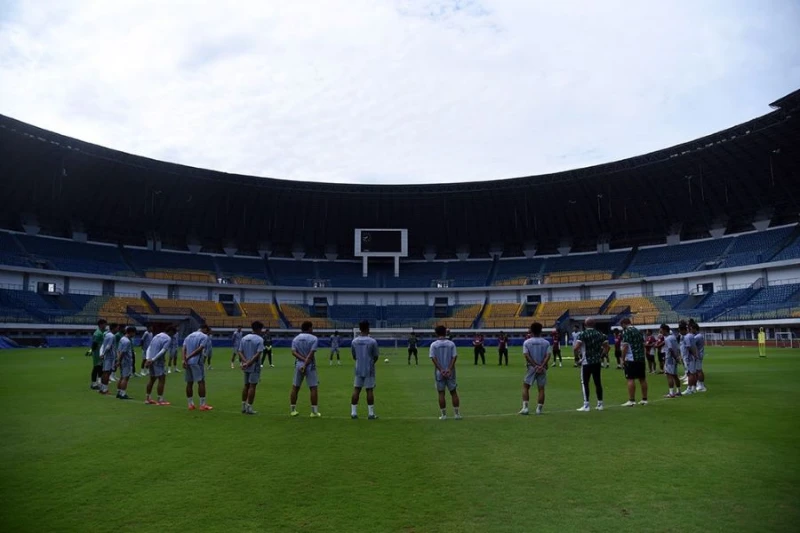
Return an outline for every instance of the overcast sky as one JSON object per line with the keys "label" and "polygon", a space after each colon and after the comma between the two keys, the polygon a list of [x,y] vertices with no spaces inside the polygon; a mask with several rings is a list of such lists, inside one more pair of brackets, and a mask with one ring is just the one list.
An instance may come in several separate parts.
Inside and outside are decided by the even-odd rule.
{"label": "overcast sky", "polygon": [[423,183],[483,180],[539,174],[617,160],[699,137],[766,113],[772,101],[800,87],[800,3],[796,0],[707,1],[363,0],[222,1],[202,2],[178,1],[0,0],[0,113],[83,140],[158,159],[231,172],[288,179],[361,183]]}

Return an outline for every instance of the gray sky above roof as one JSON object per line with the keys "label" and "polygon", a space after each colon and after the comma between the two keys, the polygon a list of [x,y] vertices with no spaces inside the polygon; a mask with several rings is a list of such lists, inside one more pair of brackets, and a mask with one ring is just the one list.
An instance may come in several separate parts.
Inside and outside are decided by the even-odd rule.
{"label": "gray sky above roof", "polygon": [[702,136],[768,112],[768,103],[800,87],[800,3],[793,1],[580,1],[484,0],[396,1],[188,2],[40,0],[36,2],[0,0],[0,113],[84,140],[147,157],[230,172],[287,179],[359,183],[426,183],[497,179],[557,171],[630,157]]}

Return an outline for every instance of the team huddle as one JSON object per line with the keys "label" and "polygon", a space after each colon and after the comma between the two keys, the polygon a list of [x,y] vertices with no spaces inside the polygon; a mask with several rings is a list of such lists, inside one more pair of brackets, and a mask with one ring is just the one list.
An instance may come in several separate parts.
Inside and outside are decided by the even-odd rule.
{"label": "team huddle", "polygon": [[[629,398],[624,407],[636,406],[636,381],[642,392],[638,405],[648,405],[648,388],[645,364],[651,349],[658,350],[663,363],[668,385],[667,399],[706,391],[703,365],[705,341],[695,320],[680,321],[677,335],[665,324],[661,324],[658,338],[648,339],[626,318],[621,321],[622,332],[619,342],[619,357],[627,382]],[[127,393],[129,378],[135,374],[134,338],[138,331],[132,326],[120,328],[101,319],[92,338],[91,354],[93,359],[91,388],[103,395],[109,395],[109,383],[118,370],[117,399],[131,400]],[[251,324],[251,333],[244,335],[239,327],[233,335],[232,369],[237,358],[243,374],[242,414],[255,415],[253,407],[265,360],[272,366],[272,340],[261,321]],[[166,374],[177,368],[177,329],[172,325],[154,336],[149,326],[142,337],[142,376],[147,376],[145,404],[171,405],[164,397]],[[590,412],[590,381],[594,384],[597,410],[604,410],[601,368],[608,359],[610,345],[606,335],[595,329],[595,320],[590,318],[585,321],[585,329],[573,336],[573,349],[583,391],[583,404],[577,411]],[[523,382],[521,415],[529,415],[530,387],[537,387],[535,414],[543,414],[548,369],[555,352],[560,356],[560,345],[542,337],[543,325],[534,321],[522,346],[527,370]],[[290,397],[290,416],[297,417],[297,397],[304,381],[310,390],[311,418],[320,417],[318,398],[319,383],[316,364],[318,341],[310,321],[301,324],[301,333],[292,340],[291,351],[295,365]],[[206,400],[205,370],[211,369],[212,345],[209,327],[203,323],[198,330],[186,336],[182,344],[182,363],[189,411],[198,409],[194,402],[194,383],[198,385],[199,411],[213,410]],[[434,366],[434,375],[441,420],[447,420],[446,391],[450,393],[455,420],[462,419],[456,377],[457,348],[445,326],[436,326],[436,339],[430,345],[429,356]],[[353,391],[351,399],[351,418],[355,419],[362,389],[366,389],[369,420],[376,420],[374,391],[376,384],[375,365],[379,358],[378,342],[370,336],[369,321],[359,323],[359,335],[351,342],[351,353],[355,363]],[[682,379],[678,375],[678,365],[683,365],[686,373]],[[413,336],[413,354],[416,360],[417,338]],[[681,392],[681,380],[686,381],[687,389]],[[157,400],[151,397],[156,386]],[[409,348],[409,365],[411,354],[411,342]]]}

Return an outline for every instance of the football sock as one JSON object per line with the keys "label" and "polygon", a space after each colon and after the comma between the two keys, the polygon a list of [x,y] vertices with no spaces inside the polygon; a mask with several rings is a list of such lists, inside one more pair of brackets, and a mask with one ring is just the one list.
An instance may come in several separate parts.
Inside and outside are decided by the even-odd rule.
{"label": "football sock", "polygon": [[351,405],[351,416],[356,416],[357,414],[357,405]]}
{"label": "football sock", "polygon": [[539,413],[541,413],[543,409],[543,404],[537,404],[536,412]]}
{"label": "football sock", "polygon": [[374,411],[374,405],[368,405],[368,412],[369,416],[374,416],[375,412]]}
{"label": "football sock", "polygon": [[206,405],[206,398],[204,397],[200,397],[200,405],[202,406]]}
{"label": "football sock", "polygon": [[164,400],[164,397],[160,395],[158,397],[158,401],[161,402],[165,401]]}
{"label": "football sock", "polygon": [[442,416],[446,416],[446,409],[441,409],[441,414]]}
{"label": "football sock", "polygon": [[296,405],[292,404],[291,406],[290,404],[290,411],[292,412],[296,411]]}
{"label": "football sock", "polygon": [[193,406],[194,404],[193,398],[187,398],[188,404],[189,406]]}
{"label": "football sock", "polygon": [[312,405],[311,408],[312,413],[316,414],[318,411],[318,406],[314,405]]}
{"label": "football sock", "polygon": [[522,408],[524,409],[528,409],[529,405],[529,402],[527,401],[523,401],[522,404]]}
{"label": "football sock", "polygon": [[459,415],[459,407],[454,407],[454,413],[455,415]]}

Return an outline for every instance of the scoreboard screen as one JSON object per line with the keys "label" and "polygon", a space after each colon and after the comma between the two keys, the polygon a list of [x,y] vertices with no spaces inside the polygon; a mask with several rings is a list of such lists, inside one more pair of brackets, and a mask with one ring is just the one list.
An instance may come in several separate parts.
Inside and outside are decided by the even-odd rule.
{"label": "scoreboard screen", "polygon": [[381,256],[386,257],[399,256],[406,257],[408,248],[407,243],[407,230],[403,229],[355,229],[355,256]]}

